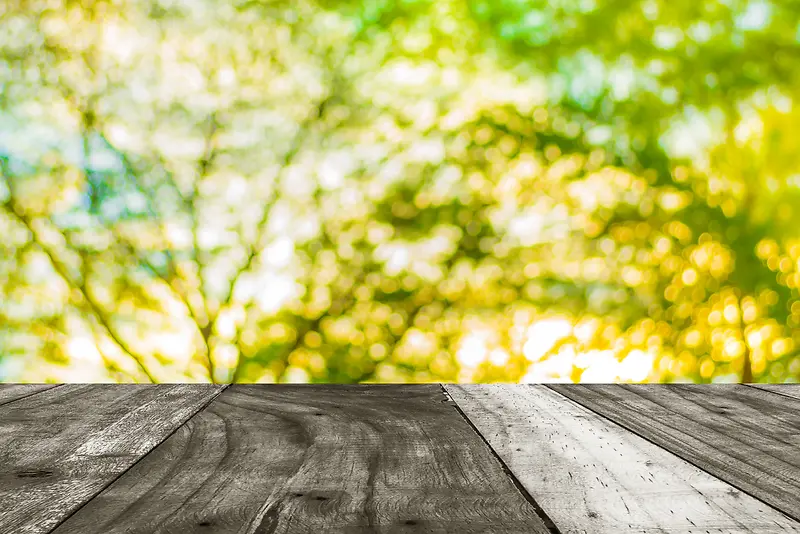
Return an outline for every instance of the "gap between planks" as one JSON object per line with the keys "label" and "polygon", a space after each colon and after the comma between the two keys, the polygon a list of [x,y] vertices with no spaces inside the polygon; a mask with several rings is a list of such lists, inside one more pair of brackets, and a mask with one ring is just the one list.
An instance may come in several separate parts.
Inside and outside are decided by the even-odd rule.
{"label": "gap between planks", "polygon": [[[49,390],[59,387],[64,384],[0,384],[0,406],[4,406],[30,397]],[[18,389],[22,390],[22,392],[14,393]]]}
{"label": "gap between planks", "polygon": [[[478,436],[488,448],[512,483],[537,513],[551,532],[559,532],[553,522],[542,509],[520,482],[487,439],[477,428],[453,398],[451,394],[443,384],[439,384],[446,398],[460,416]],[[121,472],[93,495],[87,499],[59,522],[53,529],[57,527],[88,504],[100,493],[113,484],[134,466],[142,461],[149,455],[162,443],[208,407],[228,385],[224,385],[189,417],[182,424],[177,426],[157,444],[139,458],[127,469]],[[570,401],[593,413],[599,417],[623,428],[642,439],[672,454],[676,454],[668,448],[621,423],[571,398]],[[54,385],[53,387],[45,388],[7,402],[14,402],[52,389],[60,385]],[[688,459],[678,455],[679,458],[715,478],[720,478]],[[757,499],[769,507],[775,508],[749,492],[742,490],[745,494]],[[547,386],[552,391],[562,397],[554,388]],[[738,487],[730,481],[725,481],[731,486]],[[764,388],[756,388],[766,392],[771,390]],[[783,393],[771,391],[779,396]],[[783,395],[788,397],[792,395]]]}
{"label": "gap between planks", "polygon": [[[490,434],[489,440],[530,491],[565,532],[617,532],[627,524],[630,529],[638,531],[674,531],[703,533],[762,532],[800,532],[800,526],[784,513],[745,492],[739,493],[726,481],[684,460],[668,449],[550,389],[530,386],[455,386],[451,394],[481,429]],[[651,499],[653,490],[669,500]],[[618,454],[631,464],[627,467],[620,465]],[[587,440],[576,439],[588,429]],[[670,504],[668,495],[679,499]]]}
{"label": "gap between planks", "polygon": [[543,522],[551,534],[561,534],[555,523],[544,510],[536,501],[498,453],[486,438],[464,412],[443,384],[439,384],[447,399],[458,413],[477,435],[484,444],[520,493],[532,507]]}
{"label": "gap between planks", "polygon": [[[110,478],[127,468],[184,419],[208,398],[208,392],[218,390],[219,386],[194,388],[190,385],[151,385],[65,384],[60,387],[32,386],[45,389],[40,394],[27,396],[12,404],[0,406],[0,453],[3,457],[0,469],[0,533],[17,534],[45,534],[66,514],[89,499]],[[31,389],[22,385],[0,388],[6,398],[9,391]]]}
{"label": "gap between planks", "polygon": [[768,392],[782,396],[800,400],[800,384],[744,384],[745,386]]}
{"label": "gap between planks", "polygon": [[230,386],[230,384],[222,384],[216,392],[210,396],[205,402],[201,404],[197,410],[181,424],[175,426],[173,430],[167,434],[156,444],[148,451],[142,455],[126,469],[121,471],[107,483],[101,487],[91,496],[59,520],[48,532],[53,532],[69,519],[92,501],[96,496],[100,494],[153,452],[164,442],[210,405],[222,392]]}
{"label": "gap between planks", "polygon": [[[634,388],[628,388],[626,384],[592,384],[588,385],[570,384],[541,384],[546,388],[602,418],[616,425],[658,447],[713,477],[726,483],[770,508],[800,523],[800,515],[796,512],[772,502],[772,497],[768,494],[761,495],[756,488],[748,488],[746,483],[742,483],[738,477],[719,472],[716,467],[703,456],[694,457],[683,450],[669,445],[656,435],[651,436],[641,429],[637,429],[636,425],[625,422],[625,418],[623,412],[617,412],[611,415],[603,409],[593,405],[593,402],[578,395],[570,394],[570,388],[578,392],[580,387],[590,391],[592,386],[607,386],[619,388],[627,393],[638,395]],[[689,416],[681,411],[669,410],[659,406],[665,416],[669,413],[690,421]],[[771,393],[796,400],[799,398],[792,395],[783,395],[766,388],[751,387],[763,393]],[[733,384],[728,387],[741,387],[750,388],[749,385]],[[669,388],[669,384],[662,384],[658,387]],[[733,461],[738,461],[736,457],[729,457]],[[715,387],[725,387],[728,385],[716,385]]]}
{"label": "gap between planks", "polygon": [[442,394],[441,386],[431,384],[384,386],[232,386],[197,416],[56,530],[60,534],[98,532],[196,532],[207,531],[248,533],[307,532],[491,532],[499,524],[505,532],[549,534],[545,524],[501,469],[482,442]]}

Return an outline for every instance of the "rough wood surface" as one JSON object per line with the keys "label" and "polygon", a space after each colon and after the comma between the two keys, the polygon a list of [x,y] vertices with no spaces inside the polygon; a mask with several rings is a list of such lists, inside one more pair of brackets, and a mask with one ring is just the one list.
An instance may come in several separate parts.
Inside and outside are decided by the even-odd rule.
{"label": "rough wood surface", "polygon": [[688,534],[800,532],[800,524],[781,513],[648,441],[542,386],[508,385],[447,385],[447,389],[457,403],[528,491],[562,532],[610,533],[623,532],[679,532]]}
{"label": "rough wood surface", "polygon": [[795,398],[800,399],[800,384],[750,384],[750,386],[770,392]]}
{"label": "rough wood surface", "polygon": [[56,384],[0,384],[0,406],[35,394],[56,387]]}
{"label": "rough wood surface", "polygon": [[204,410],[63,524],[55,533],[238,533],[259,534],[283,532],[547,532],[545,526],[473,429],[464,421],[438,385],[355,386],[256,386],[236,385],[229,388]]}
{"label": "rough wood surface", "polygon": [[18,400],[0,407],[0,534],[47,533],[76,508],[96,494],[193,415],[219,392],[220,387],[208,385],[63,385]]}
{"label": "rough wood surface", "polygon": [[[760,389],[739,385],[675,385],[666,389],[665,393],[673,392],[692,405],[701,406],[713,414],[724,416],[724,421],[710,420],[708,424],[722,432],[728,432],[732,426],[738,432],[745,432],[744,437],[767,454],[774,456],[794,465],[800,467],[800,421],[800,401],[793,398]],[[705,421],[705,416],[700,414],[700,418]]]}
{"label": "rough wood surface", "polygon": [[439,385],[343,386],[232,386],[219,395],[220,385],[6,385],[0,388],[0,533],[217,533],[262,534],[282,532],[527,532],[539,533],[670,532],[693,533],[800,532],[800,400],[790,386],[614,385],[475,385],[446,387],[461,404],[458,408]]}
{"label": "rough wood surface", "polygon": [[637,433],[736,487],[753,495],[797,520],[800,516],[800,477],[797,420],[800,409],[800,401],[745,386],[713,386],[601,385],[549,385],[552,389]]}

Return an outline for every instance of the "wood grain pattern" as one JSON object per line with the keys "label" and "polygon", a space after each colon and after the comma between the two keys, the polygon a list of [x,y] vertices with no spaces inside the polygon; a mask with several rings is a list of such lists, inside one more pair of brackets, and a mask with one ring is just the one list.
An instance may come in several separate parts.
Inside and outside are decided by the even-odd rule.
{"label": "wood grain pattern", "polygon": [[800,399],[800,384],[749,384],[749,386],[774,393]]}
{"label": "wood grain pattern", "polygon": [[[670,386],[667,390],[675,393],[691,405],[701,406],[713,414],[723,416],[725,420],[719,421],[713,419],[709,421],[710,425],[720,424],[727,428],[735,427],[737,433],[744,432],[747,439],[766,453],[800,467],[800,456],[797,452],[800,446],[800,403],[792,398],[760,389],[739,385],[691,385],[684,384]],[[771,439],[764,440],[765,435]]]}
{"label": "wood grain pattern", "polygon": [[0,407],[0,534],[46,533],[76,508],[94,495],[170,434],[219,392],[220,387],[208,385],[63,385]]}
{"label": "wood grain pattern", "polygon": [[257,534],[295,532],[506,532],[544,533],[548,530],[484,444],[437,385],[320,386],[233,386],[53,532],[58,533],[224,533]]}
{"label": "wood grain pattern", "polygon": [[[797,520],[800,515],[800,457],[797,453],[798,432],[796,426],[800,401],[743,386],[573,385],[549,385],[552,389],[637,433],[736,487],[753,495]],[[780,400],[777,404],[772,397]]]}
{"label": "wood grain pattern", "polygon": [[800,532],[800,524],[770,507],[648,441],[542,386],[508,385],[447,385],[446,389],[520,481],[562,532],[610,533],[623,532],[679,532],[689,534],[779,533]]}
{"label": "wood grain pattern", "polygon": [[56,387],[56,384],[0,384],[0,406],[35,394]]}

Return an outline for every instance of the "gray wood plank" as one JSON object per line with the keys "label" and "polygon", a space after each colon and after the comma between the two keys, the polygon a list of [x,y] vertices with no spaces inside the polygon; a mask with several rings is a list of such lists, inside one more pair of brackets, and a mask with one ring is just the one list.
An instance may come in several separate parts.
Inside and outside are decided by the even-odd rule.
{"label": "gray wood plank", "polygon": [[152,452],[55,530],[55,534],[82,533],[225,533],[256,534],[294,532],[506,532],[545,533],[547,529],[487,447],[437,385],[311,386],[274,386],[234,385]]}
{"label": "gray wood plank", "polygon": [[56,384],[0,384],[0,406],[35,394],[56,387]]}
{"label": "gray wood plank", "polygon": [[518,479],[562,532],[614,533],[621,532],[679,532],[689,534],[781,533],[800,532],[800,523],[656,445],[543,386],[509,385],[446,385],[449,393]]}
{"label": "gray wood plank", "polygon": [[[722,417],[720,432],[726,432],[733,423],[737,433],[751,441],[753,445],[760,448],[765,452],[800,467],[800,456],[797,452],[800,446],[800,401],[757,388],[736,384],[696,385],[682,384],[668,386],[668,390],[673,392],[690,405],[704,407],[706,411]],[[716,425],[716,420],[712,419],[709,424]],[[770,440],[763,440],[764,436],[769,436]],[[781,444],[776,447],[775,442]]]}
{"label": "gray wood plank", "polygon": [[[800,514],[800,475],[796,416],[800,408],[800,401],[787,397],[781,397],[745,386],[611,385],[549,385],[550,388],[637,433],[723,480],[780,510],[796,520]],[[771,397],[780,398],[780,406],[770,401]]]}
{"label": "gray wood plank", "polygon": [[16,534],[48,532],[78,507],[97,493],[163,440],[216,395],[222,387],[209,385],[104,385],[63,385],[0,407],[0,533]]}
{"label": "gray wood plank", "polygon": [[748,384],[749,386],[782,395],[800,399],[800,384]]}

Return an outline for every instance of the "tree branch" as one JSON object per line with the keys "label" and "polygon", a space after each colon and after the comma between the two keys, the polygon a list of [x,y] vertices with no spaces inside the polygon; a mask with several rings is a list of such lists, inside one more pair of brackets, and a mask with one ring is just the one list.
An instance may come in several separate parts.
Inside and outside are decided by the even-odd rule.
{"label": "tree branch", "polygon": [[[6,204],[8,211],[30,231],[33,240],[48,257],[57,274],[71,287],[77,289],[97,320],[111,338],[137,365],[150,382],[154,383],[157,381],[144,364],[141,357],[122,339],[111,325],[99,303],[93,298],[86,285],[85,281],[79,282],[73,280],[68,271],[56,257],[55,253],[42,241],[34,227],[32,220],[20,210],[13,198],[13,191],[9,200]],[[10,182],[7,182],[11,191]]]}
{"label": "tree branch", "polygon": [[205,260],[201,258],[199,238],[199,217],[197,211],[196,204],[199,193],[199,182],[206,177],[216,155],[216,150],[214,144],[214,139],[219,128],[215,111],[209,118],[210,128],[205,140],[204,152],[198,166],[197,175],[193,184],[191,195],[187,202],[187,208],[190,208],[192,243],[192,254],[197,270],[202,304],[206,322],[200,328],[201,333],[207,354],[209,371],[214,382],[213,363],[209,341],[212,331],[213,325],[207,299],[203,291],[205,280],[203,272],[205,265]]}
{"label": "tree branch", "polygon": [[284,154],[274,188],[268,201],[256,226],[257,230],[255,240],[247,247],[246,260],[237,270],[229,282],[226,292],[210,323],[214,322],[219,315],[220,311],[231,303],[235,286],[244,274],[250,270],[259,251],[258,247],[268,224],[271,211],[277,201],[280,187],[285,169],[293,163],[311,132],[311,127],[323,117],[327,108],[336,95],[341,81],[337,70],[341,65],[365,30],[365,25],[361,25],[350,39],[342,51],[341,56],[329,62],[334,65],[328,72],[331,89],[326,96],[319,101],[301,123],[291,143],[288,151]]}
{"label": "tree branch", "polygon": [[[104,125],[97,115],[93,103],[93,97],[84,105],[74,89],[64,84],[54,86],[50,84],[44,83],[60,93],[82,117],[84,125],[84,140],[90,131],[97,134],[106,146],[110,150],[118,157],[123,166],[126,177],[130,179],[137,191],[147,199],[147,209],[153,219],[158,221],[159,217],[154,207],[155,198],[150,190],[142,184],[140,175],[125,152],[114,145],[102,131]],[[148,267],[161,278],[172,291],[184,304],[200,330],[200,323],[186,297],[175,289],[169,280],[162,275],[149,261],[139,257],[140,261],[146,262]],[[158,159],[170,183],[181,199],[185,209],[191,214],[194,208],[180,190],[161,159]],[[60,56],[60,49],[45,38],[43,48],[56,56]],[[171,251],[167,250],[168,270],[172,273],[177,273],[176,263]],[[162,236],[166,241],[166,236],[163,226],[159,225]],[[89,67],[88,58],[82,57]]]}
{"label": "tree branch", "polygon": [[[197,182],[204,177],[213,157],[213,136],[216,130],[216,120],[212,118],[213,126],[206,142],[206,150],[201,161],[199,175],[195,182],[193,192],[190,198],[186,198],[180,191],[167,169],[163,168],[169,180],[179,195],[192,220],[192,228],[193,242],[192,257],[197,269],[200,286],[199,292],[203,307],[204,319],[199,316],[189,301],[188,295],[176,289],[166,277],[145,257],[135,251],[135,247],[129,241],[125,240],[131,253],[140,261],[148,266],[166,285],[170,290],[186,308],[200,336],[204,346],[206,358],[206,363],[210,380],[215,383],[213,364],[209,342],[208,314],[207,301],[202,291],[203,283],[203,266],[198,255],[199,248],[197,227],[198,216],[195,204],[195,200],[197,196]],[[99,135],[107,147],[113,151],[121,160],[126,174],[132,181],[137,191],[148,199],[148,210],[153,219],[161,219],[154,207],[155,199],[151,191],[142,184],[139,174],[126,154],[110,142],[107,138],[97,127],[93,130]],[[168,264],[168,270],[172,273],[177,273],[177,266],[176,261],[169,248],[166,252]],[[159,224],[162,236],[166,240],[166,235],[163,226]]]}
{"label": "tree branch", "polygon": [[288,151],[284,154],[276,182],[260,218],[256,225],[256,237],[247,247],[247,258],[231,278],[228,284],[223,300],[211,318],[210,324],[214,323],[223,309],[231,304],[234,290],[236,285],[243,275],[250,270],[259,252],[259,245],[266,231],[272,209],[279,198],[279,190],[285,170],[294,162],[311,130],[311,126],[323,116],[326,107],[332,98],[332,95],[328,95],[315,106],[314,112],[309,114],[301,124]]}

